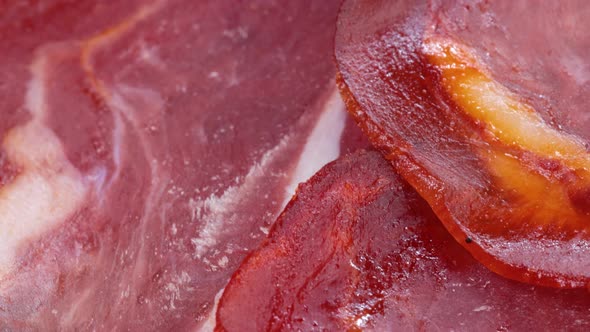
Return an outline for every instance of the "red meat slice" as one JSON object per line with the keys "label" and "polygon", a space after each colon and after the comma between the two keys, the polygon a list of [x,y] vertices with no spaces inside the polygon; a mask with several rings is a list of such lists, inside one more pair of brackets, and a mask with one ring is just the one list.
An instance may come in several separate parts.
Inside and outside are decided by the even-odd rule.
{"label": "red meat slice", "polygon": [[454,238],[488,268],[506,277],[530,283],[559,287],[586,287],[590,279],[590,116],[587,105],[590,101],[590,47],[588,35],[590,4],[583,1],[567,2],[387,1],[349,0],[344,3],[339,18],[336,41],[336,56],[340,72],[342,93],[346,96],[348,108],[374,144],[389,158],[400,173],[428,202]]}
{"label": "red meat slice", "polygon": [[570,330],[581,331],[590,328],[590,298],[585,290],[560,290],[528,285],[505,279],[493,273],[472,258],[447,232],[424,200],[392,171],[391,166],[378,152],[361,151],[341,158],[325,167],[306,183],[300,186],[298,192],[274,225],[268,238],[259,249],[250,255],[232,278],[220,300],[216,330],[221,331],[346,331],[374,330],[378,331],[405,330],[502,331],[509,330]]}
{"label": "red meat slice", "polygon": [[[0,3],[0,218],[0,330],[131,331],[191,330],[202,326],[214,307],[214,300],[247,253],[259,243],[291,195],[286,189],[338,155],[341,133],[346,123],[344,108],[335,89],[332,57],[334,28],[339,1],[142,1],[48,1]],[[319,136],[319,141],[308,141],[318,132],[331,132],[330,137]],[[312,154],[319,145],[323,152]]]}

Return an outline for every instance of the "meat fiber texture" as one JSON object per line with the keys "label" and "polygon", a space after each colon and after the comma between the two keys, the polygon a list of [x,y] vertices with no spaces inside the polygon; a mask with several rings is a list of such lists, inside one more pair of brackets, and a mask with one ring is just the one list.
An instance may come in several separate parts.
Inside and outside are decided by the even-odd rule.
{"label": "meat fiber texture", "polygon": [[[334,85],[333,38],[339,1],[86,1],[49,1],[0,3],[0,138],[0,331],[139,331],[192,330],[206,327],[217,297],[244,257],[261,241],[298,184],[340,154],[341,132],[353,130]],[[362,139],[347,137],[344,150]]]}
{"label": "meat fiber texture", "polygon": [[336,55],[342,91],[346,97],[348,109],[371,140],[395,166],[396,170],[427,200],[450,233],[475,257],[491,270],[508,278],[532,284],[564,288],[587,288],[590,283],[590,159],[589,84],[588,59],[590,55],[587,15],[590,11],[590,4],[584,1],[556,2],[512,1],[427,1],[349,0],[344,2],[339,16],[336,40]]}
{"label": "meat fiber texture", "polygon": [[[540,329],[584,331],[590,329],[590,300],[586,289],[569,290],[545,288],[503,278],[559,287],[586,286],[588,194],[588,168],[568,169],[588,162],[587,74],[584,2],[530,6],[525,2],[417,1],[345,0],[304,0],[206,1],[170,0],[90,1],[44,0],[0,2],[0,254],[0,331],[190,331],[335,330],[515,330]],[[512,146],[495,137],[496,123],[470,117],[461,98],[474,105],[479,101],[451,91],[451,82],[464,76],[486,79],[494,98],[508,98],[515,111],[534,115],[535,124],[583,156],[573,160],[559,153],[550,158],[523,149],[534,145]],[[334,48],[341,91],[359,128],[348,117],[335,85]],[[379,151],[358,151],[322,167],[340,156],[369,146],[366,136]],[[470,75],[445,76],[448,70],[471,69]],[[547,13],[554,15],[558,30],[546,24]],[[533,178],[540,186],[520,186]],[[550,204],[530,204],[545,196]]]}
{"label": "meat fiber texture", "polygon": [[583,331],[590,328],[590,299],[587,290],[562,290],[533,286],[509,280],[495,274],[478,262],[448,233],[424,199],[394,172],[392,166],[376,151],[367,152],[362,150],[342,157],[326,166],[299,188],[298,192],[274,225],[268,237],[259,248],[247,258],[232,278],[221,299],[217,313],[217,331],[512,331],[545,330]]}

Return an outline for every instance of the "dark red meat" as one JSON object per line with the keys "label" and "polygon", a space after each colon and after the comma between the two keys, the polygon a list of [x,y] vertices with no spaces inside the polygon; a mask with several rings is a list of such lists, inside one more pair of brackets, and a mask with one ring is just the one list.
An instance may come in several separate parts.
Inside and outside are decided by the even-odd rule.
{"label": "dark red meat", "polygon": [[300,186],[297,194],[279,218],[262,246],[248,257],[233,277],[221,298],[217,316],[217,331],[357,331],[361,330],[394,331],[418,330],[491,331],[560,330],[582,331],[590,328],[590,298],[585,290],[560,290],[531,286],[505,279],[491,272],[472,258],[447,232],[424,200],[394,173],[386,160],[377,152],[359,152],[343,157],[325,167],[306,183]]}
{"label": "dark red meat", "polygon": [[[260,242],[292,193],[287,190],[326,162],[338,156],[341,133],[346,122],[341,102],[335,90],[332,57],[334,28],[339,1],[103,1],[40,1],[0,2],[0,220],[0,330],[123,331],[189,330],[202,327],[213,309],[217,295],[248,252]],[[320,142],[308,142],[316,131],[332,132]],[[323,154],[307,155],[317,146],[322,146]]]}
{"label": "dark red meat", "polygon": [[428,202],[454,238],[491,270],[509,278],[531,283],[559,287],[586,287],[590,279],[590,116],[587,106],[590,94],[590,63],[588,2],[486,1],[384,1],[347,0],[343,5],[339,19],[336,43],[336,56],[340,72],[342,93],[346,97],[349,110],[375,145],[392,161],[396,169]]}

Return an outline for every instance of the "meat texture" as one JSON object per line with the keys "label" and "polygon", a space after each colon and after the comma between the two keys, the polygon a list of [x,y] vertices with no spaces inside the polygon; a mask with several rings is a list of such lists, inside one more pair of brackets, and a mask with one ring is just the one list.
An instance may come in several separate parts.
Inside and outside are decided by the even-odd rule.
{"label": "meat texture", "polygon": [[528,285],[503,278],[491,272],[479,263],[452,238],[423,199],[393,171],[390,164],[377,152],[360,151],[341,158],[325,167],[299,188],[298,192],[274,225],[261,247],[250,255],[232,278],[221,298],[217,315],[217,331],[416,331],[507,331],[550,330],[584,331],[590,328],[590,298],[585,290],[561,290]]}
{"label": "meat texture", "polygon": [[48,0],[0,2],[0,139],[0,330],[135,331],[189,330],[203,327],[215,304],[215,298],[248,252],[262,240],[296,185],[339,154],[341,133],[346,125],[345,113],[333,82],[334,72],[332,60],[333,38],[338,1],[196,1],[180,0],[84,1]]}
{"label": "meat texture", "polygon": [[558,287],[586,287],[590,280],[590,116],[588,109],[590,91],[588,65],[590,55],[588,14],[590,5],[587,1],[558,2],[516,1],[385,1],[347,0],[343,5],[338,22],[336,42],[336,56],[340,74],[340,86],[350,111],[373,143],[392,161],[396,169],[428,202],[454,238],[488,268],[506,277],[530,283]]}

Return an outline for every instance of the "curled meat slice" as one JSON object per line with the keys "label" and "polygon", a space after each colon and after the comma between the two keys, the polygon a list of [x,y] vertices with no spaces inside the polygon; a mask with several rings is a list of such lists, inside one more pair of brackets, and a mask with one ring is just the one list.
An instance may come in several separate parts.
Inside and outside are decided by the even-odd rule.
{"label": "curled meat slice", "polygon": [[527,285],[500,277],[478,263],[450,236],[424,200],[396,174],[378,152],[360,151],[341,158],[325,167],[308,182],[300,186],[298,193],[275,224],[266,242],[246,260],[233,277],[222,296],[217,314],[217,331],[259,331],[298,330],[302,331],[419,330],[491,331],[536,329],[545,330],[582,330],[590,328],[590,298],[585,290],[561,290]]}
{"label": "curled meat slice", "polygon": [[[585,287],[590,280],[590,116],[587,110],[590,88],[588,20],[583,18],[590,10],[588,2],[557,3],[445,1],[373,1],[351,0],[344,3],[339,19],[336,41],[336,56],[340,73],[341,92],[347,98],[348,108],[377,147],[391,160],[399,172],[429,203],[449,231],[484,265],[505,277],[534,284],[558,287]],[[549,19],[556,24],[545,24]]]}

